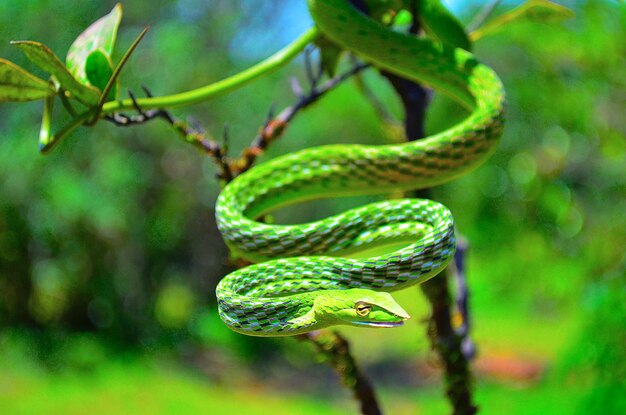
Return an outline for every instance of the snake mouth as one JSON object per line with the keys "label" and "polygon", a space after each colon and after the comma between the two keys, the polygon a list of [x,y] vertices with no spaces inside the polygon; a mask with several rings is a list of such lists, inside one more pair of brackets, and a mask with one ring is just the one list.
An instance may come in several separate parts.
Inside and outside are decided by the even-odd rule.
{"label": "snake mouth", "polygon": [[378,327],[385,328],[398,327],[403,325],[404,324],[404,320],[400,321],[394,322],[368,322],[362,321],[358,322],[354,322],[352,323],[359,326]]}

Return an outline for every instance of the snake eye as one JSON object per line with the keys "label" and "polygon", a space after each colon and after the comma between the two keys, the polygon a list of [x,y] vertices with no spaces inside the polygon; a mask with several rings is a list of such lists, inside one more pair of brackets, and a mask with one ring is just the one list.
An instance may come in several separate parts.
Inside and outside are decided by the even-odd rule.
{"label": "snake eye", "polygon": [[363,317],[367,316],[370,312],[372,307],[369,305],[363,302],[359,302],[355,304],[355,308],[356,312],[358,315]]}

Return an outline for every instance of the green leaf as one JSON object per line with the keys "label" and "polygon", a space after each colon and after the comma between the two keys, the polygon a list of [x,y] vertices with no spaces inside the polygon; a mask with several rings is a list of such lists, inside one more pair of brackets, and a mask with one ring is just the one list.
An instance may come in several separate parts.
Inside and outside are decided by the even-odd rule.
{"label": "green leaf", "polygon": [[49,73],[55,77],[66,91],[71,94],[70,98],[75,98],[88,106],[93,106],[98,103],[99,92],[92,87],[82,84],[69,72],[65,66],[51,50],[45,45],[41,43],[32,41],[13,41],[12,44],[20,48],[29,60],[45,71]]}
{"label": "green leaf", "polygon": [[[113,65],[109,57],[102,50],[94,50],[87,58],[85,66],[85,73],[90,84],[98,88],[101,92],[105,90],[107,84],[113,73]],[[114,100],[116,96],[118,88],[114,84],[105,100],[106,101]]]}
{"label": "green leaf", "polygon": [[320,51],[322,69],[326,72],[329,77],[333,77],[335,75],[337,68],[343,49],[323,36],[315,41],[315,43]]}
{"label": "green leaf", "polygon": [[528,0],[523,4],[495,18],[470,34],[471,41],[475,41],[487,35],[490,35],[502,29],[508,24],[526,21],[530,21],[544,23],[554,23],[574,17],[574,12],[570,9],[566,7],[547,0]]}
{"label": "green leaf", "polygon": [[0,58],[0,102],[5,102],[9,101],[18,102],[37,100],[56,94],[56,92],[53,86],[48,82],[37,77],[11,62]]}
{"label": "green leaf", "polygon": [[418,8],[418,17],[423,27],[429,35],[437,39],[444,44],[460,48],[467,50],[471,50],[471,43],[462,25],[452,13],[442,4],[440,0],[422,0],[417,2]]}
{"label": "green leaf", "polygon": [[117,33],[122,16],[122,6],[118,3],[109,14],[99,19],[91,25],[82,33],[78,37],[69,48],[66,60],[67,66],[70,72],[81,82],[86,84],[90,82],[86,72],[86,64],[89,57],[94,51],[100,50],[110,61],[116,39]]}
{"label": "green leaf", "polygon": [[86,122],[86,125],[92,125],[96,123],[99,118],[104,105],[111,94],[115,96],[116,90],[119,91],[119,76],[125,65],[128,61],[149,29],[149,26],[144,28],[124,54],[120,60],[120,61],[113,71],[103,91],[97,106],[94,111],[93,116],[90,120]]}

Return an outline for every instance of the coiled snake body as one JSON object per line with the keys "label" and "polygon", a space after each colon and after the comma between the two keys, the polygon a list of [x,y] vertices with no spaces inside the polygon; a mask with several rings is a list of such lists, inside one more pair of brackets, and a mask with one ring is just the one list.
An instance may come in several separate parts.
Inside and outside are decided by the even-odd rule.
{"label": "coiled snake body", "polygon": [[[269,225],[254,220],[269,211],[288,204],[323,197],[380,193],[429,187],[446,182],[475,168],[488,158],[495,148],[502,129],[505,91],[493,70],[477,61],[471,53],[392,31],[357,11],[345,0],[309,0],[309,7],[317,28],[328,38],[375,65],[404,78],[422,82],[452,97],[468,108],[471,113],[463,122],[445,131],[416,142],[382,146],[332,145],[302,150],[259,165],[230,182],[219,196],[216,209],[218,227],[230,248],[237,254],[258,264],[231,273],[218,284],[217,295],[220,317],[233,331],[256,336],[275,336],[294,335],[337,324],[378,327],[398,326],[410,316],[387,293],[426,281],[444,269],[455,252],[454,220],[446,207],[434,201],[417,199],[393,200],[370,204],[315,222],[297,225]],[[376,256],[362,256],[388,246],[399,246],[394,252]]]}

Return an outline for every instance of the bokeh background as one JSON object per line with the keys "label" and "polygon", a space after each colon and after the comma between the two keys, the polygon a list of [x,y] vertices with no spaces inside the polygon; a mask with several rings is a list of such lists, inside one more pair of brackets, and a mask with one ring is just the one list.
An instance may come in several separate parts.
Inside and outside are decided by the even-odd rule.
{"label": "bokeh background", "polygon": [[[37,137],[42,103],[0,105],[0,413],[160,413],[355,414],[357,406],[325,365],[320,365],[309,345],[290,339],[255,339],[231,333],[217,318],[213,289],[229,268],[228,254],[215,227],[213,207],[219,188],[213,163],[181,140],[161,121],[126,129],[104,123],[77,132],[45,158],[37,153]],[[626,5],[617,1],[562,1],[576,12],[575,19],[559,24],[516,24],[476,43],[476,54],[502,76],[508,92],[509,112],[505,135],[497,152],[481,169],[433,191],[455,214],[460,232],[471,242],[467,270],[471,291],[472,335],[480,351],[475,363],[477,400],[484,414],[626,414],[626,301],[625,278],[626,209]],[[304,3],[254,0],[125,1],[117,57],[147,23],[153,26],[123,74],[122,85],[137,92],[144,83],[157,95],[190,89],[233,74],[288,43],[310,24]],[[384,408],[391,414],[448,414],[438,367],[426,335],[427,304],[417,288],[399,293],[398,300],[416,317],[403,328],[392,330],[340,330],[351,340],[355,354],[375,383]],[[29,39],[45,42],[61,57],[81,30],[114,7],[115,1],[9,0],[0,2],[0,55],[44,77],[7,41]],[[323,143],[385,143],[395,136],[350,81],[294,120],[287,133],[262,159]],[[278,109],[295,101],[287,81],[293,76],[306,83],[301,59],[288,67],[226,97],[176,111],[176,115],[196,121],[219,136],[225,123],[230,127],[230,154],[236,154],[251,141],[273,103]],[[361,203],[363,198],[320,202],[281,212],[279,220],[306,221]],[[428,132],[435,132],[457,122],[463,113],[451,102],[436,96],[429,113]],[[371,70],[363,78],[395,115],[400,116],[400,105],[384,79]],[[449,2],[462,21],[470,21],[481,2]],[[520,2],[503,2],[495,12],[499,14]]]}

